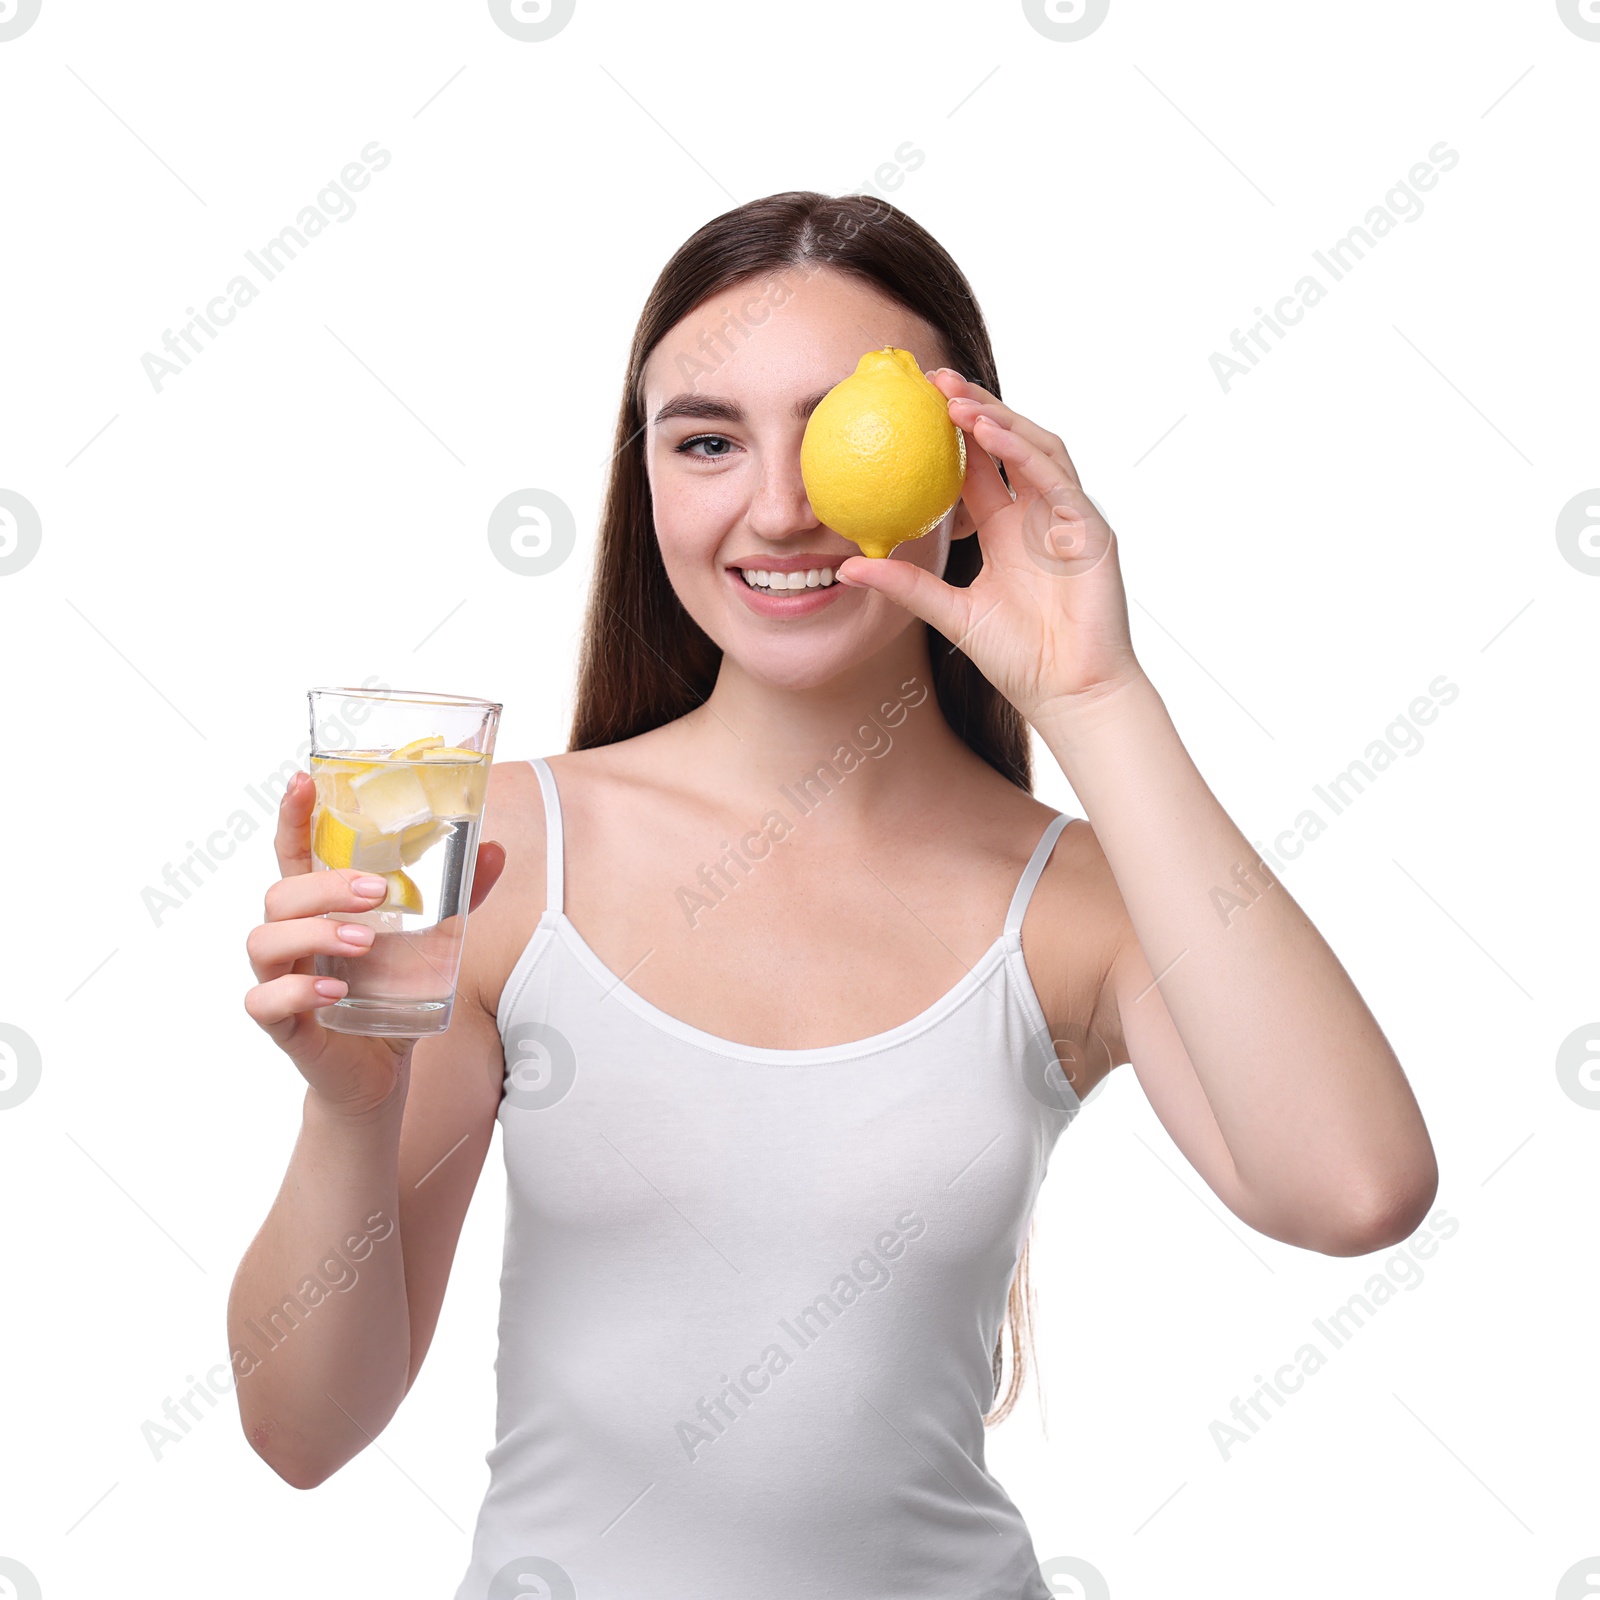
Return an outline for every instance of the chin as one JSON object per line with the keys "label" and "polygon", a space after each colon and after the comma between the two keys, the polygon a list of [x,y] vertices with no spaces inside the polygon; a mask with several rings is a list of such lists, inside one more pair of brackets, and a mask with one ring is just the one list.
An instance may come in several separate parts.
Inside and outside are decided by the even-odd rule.
{"label": "chin", "polygon": [[884,603],[894,615],[883,618],[884,626],[867,632],[858,627],[841,626],[818,631],[809,638],[778,639],[752,636],[749,627],[724,628],[716,639],[726,659],[733,661],[746,676],[770,687],[790,692],[804,692],[823,688],[865,666],[919,620],[888,602]]}

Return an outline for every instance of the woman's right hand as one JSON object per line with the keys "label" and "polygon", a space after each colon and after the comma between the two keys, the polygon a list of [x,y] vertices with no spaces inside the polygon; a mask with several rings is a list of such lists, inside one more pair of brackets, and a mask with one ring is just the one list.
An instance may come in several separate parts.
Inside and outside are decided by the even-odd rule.
{"label": "woman's right hand", "polygon": [[[314,870],[310,846],[310,822],[315,800],[315,784],[300,771],[291,780],[280,803],[275,849],[282,877],[266,891],[264,922],[251,930],[245,944],[257,983],[245,996],[245,1010],[291,1058],[312,1089],[335,1112],[357,1116],[378,1109],[400,1089],[415,1041],[344,1034],[325,1029],[312,1013],[342,997],[348,986],[340,979],[316,977],[313,958],[318,955],[360,956],[370,949],[376,933],[361,923],[341,921],[324,913],[370,911],[384,898],[389,887],[381,876],[340,869]],[[499,843],[481,845],[473,885],[472,908],[480,902],[498,878],[506,857]]]}

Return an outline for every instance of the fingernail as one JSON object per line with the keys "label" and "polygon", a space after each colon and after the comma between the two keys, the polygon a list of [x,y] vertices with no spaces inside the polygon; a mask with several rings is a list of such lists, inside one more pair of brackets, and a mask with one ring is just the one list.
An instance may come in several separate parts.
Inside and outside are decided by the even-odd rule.
{"label": "fingernail", "polygon": [[328,998],[337,998],[341,996],[348,986],[341,980],[329,978],[322,978],[315,981],[313,987],[318,994]]}
{"label": "fingernail", "polygon": [[374,931],[362,924],[340,924],[336,930],[338,938],[354,945],[365,946],[374,940]]}
{"label": "fingernail", "polygon": [[353,880],[352,887],[357,894],[368,897],[387,895],[388,884],[383,878],[372,876],[361,876]]}

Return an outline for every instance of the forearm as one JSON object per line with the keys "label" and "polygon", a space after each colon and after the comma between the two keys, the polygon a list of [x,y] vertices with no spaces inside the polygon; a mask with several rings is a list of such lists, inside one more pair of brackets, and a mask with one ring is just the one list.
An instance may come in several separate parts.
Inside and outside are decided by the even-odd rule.
{"label": "forearm", "polygon": [[1266,1209],[1288,1216],[1318,1205],[1347,1205],[1351,1216],[1373,1215],[1434,1185],[1432,1149],[1413,1094],[1380,1028],[1332,950],[1212,794],[1184,747],[1154,685],[1140,675],[1099,703],[1041,719],[1037,727],[1081,800],[1121,892],[1139,943],[1231,1154],[1240,1184]]}
{"label": "forearm", "polygon": [[265,1222],[243,1257],[229,1296],[228,1325],[242,1423],[252,1445],[279,1474],[298,1487],[312,1487],[351,1458],[389,1421],[405,1392],[409,1357],[409,1323],[399,1226],[398,1161],[403,1091],[369,1117],[357,1120],[330,1111],[314,1092],[307,1093],[302,1125],[284,1182]]}

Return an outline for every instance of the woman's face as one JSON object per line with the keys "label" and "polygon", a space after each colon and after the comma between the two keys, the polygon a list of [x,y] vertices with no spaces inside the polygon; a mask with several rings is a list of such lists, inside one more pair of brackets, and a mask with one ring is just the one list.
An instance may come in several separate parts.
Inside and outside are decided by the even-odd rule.
{"label": "woman's face", "polygon": [[[749,674],[776,686],[799,689],[822,684],[877,653],[918,620],[910,612],[869,590],[829,583],[777,591],[752,588],[742,572],[834,569],[858,547],[819,523],[809,504],[800,469],[800,445],[810,411],[830,388],[853,372],[862,353],[888,346],[909,350],[924,371],[950,362],[937,336],[924,321],[856,278],[825,268],[809,274],[790,268],[749,280],[703,303],[671,330],[649,357],[644,370],[645,453],[657,535],[669,579],[686,609],[711,639]],[[896,546],[890,559],[910,561],[942,576],[951,539],[972,529],[963,505],[958,505],[932,533]]]}

